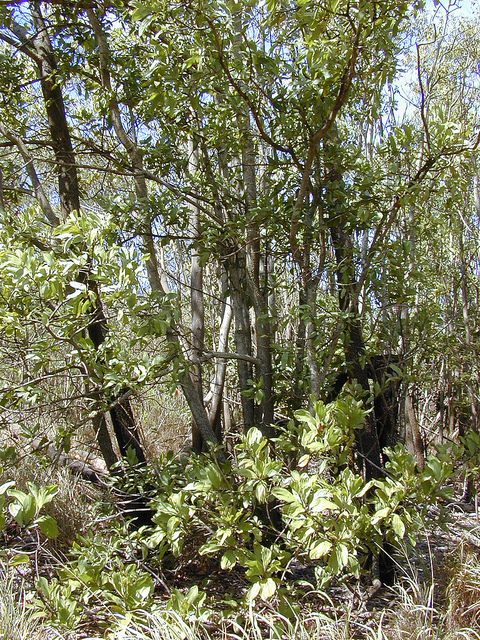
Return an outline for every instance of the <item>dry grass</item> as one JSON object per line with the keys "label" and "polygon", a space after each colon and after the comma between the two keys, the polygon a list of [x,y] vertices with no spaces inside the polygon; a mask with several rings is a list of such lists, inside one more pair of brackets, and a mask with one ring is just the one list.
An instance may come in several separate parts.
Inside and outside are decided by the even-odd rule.
{"label": "dry grass", "polygon": [[191,416],[181,393],[169,395],[156,393],[153,389],[141,399],[137,398],[134,401],[134,408],[143,438],[144,445],[149,459],[156,459],[160,454],[170,450],[177,452],[190,443],[191,437]]}
{"label": "dry grass", "polygon": [[63,639],[64,637],[54,630],[44,625],[42,621],[35,617],[32,609],[28,608],[22,579],[14,577],[13,573],[0,564],[0,640],[46,640]]}
{"label": "dry grass", "polygon": [[89,520],[88,515],[91,510],[93,502],[99,499],[99,492],[93,485],[74,475],[66,467],[56,467],[47,459],[43,459],[35,455],[25,454],[22,459],[20,464],[16,463],[4,470],[0,477],[1,481],[8,479],[13,479],[19,489],[26,490],[27,482],[32,482],[38,486],[49,485],[53,484],[58,486],[58,492],[53,501],[43,507],[43,513],[50,515],[56,519],[59,530],[59,536],[56,544],[65,547],[69,547],[77,535],[85,531]]}
{"label": "dry grass", "polygon": [[458,561],[453,564],[451,581],[447,589],[448,609],[448,622],[450,626],[455,627],[467,626],[480,632],[480,557],[479,550],[467,545],[462,545]]}

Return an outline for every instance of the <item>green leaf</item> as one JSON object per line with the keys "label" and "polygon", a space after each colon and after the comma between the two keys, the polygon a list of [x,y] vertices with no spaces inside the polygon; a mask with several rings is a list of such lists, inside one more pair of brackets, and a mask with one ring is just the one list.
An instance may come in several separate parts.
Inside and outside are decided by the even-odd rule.
{"label": "green leaf", "polygon": [[56,539],[59,533],[57,524],[54,518],[48,515],[42,515],[35,520],[35,524],[39,526],[41,530],[48,538],[52,539]]}
{"label": "green leaf", "polygon": [[297,467],[301,469],[304,469],[309,463],[311,458],[311,454],[305,454],[300,457],[300,458],[297,463]]}
{"label": "green leaf", "polygon": [[256,485],[255,490],[255,496],[258,502],[261,504],[265,503],[267,499],[267,489],[264,483],[262,482],[261,482]]}
{"label": "green leaf", "polygon": [[315,497],[309,506],[312,511],[321,513],[326,510],[338,510],[338,505],[331,501],[325,498],[321,497]]}
{"label": "green leaf", "polygon": [[136,7],[132,14],[132,20],[137,21],[141,21],[152,13],[152,8],[150,4],[141,4],[139,3]]}
{"label": "green leaf", "polygon": [[317,427],[316,419],[309,412],[305,410],[297,410],[294,415],[296,419],[300,422],[302,422],[306,423],[312,427]]}
{"label": "green leaf", "polygon": [[222,569],[226,570],[230,570],[236,565],[237,559],[236,552],[232,549],[228,549],[222,556],[220,564]]}
{"label": "green leaf", "polygon": [[288,503],[292,503],[297,501],[297,499],[291,492],[284,488],[279,487],[274,489],[273,488],[272,493],[276,498],[280,500]]}
{"label": "green leaf", "polygon": [[48,581],[45,577],[41,576],[36,582],[36,588],[40,591],[42,595],[49,599],[50,595],[51,595],[50,590],[50,585]]}
{"label": "green leaf", "polygon": [[349,553],[348,552],[348,548],[344,545],[340,544],[336,550],[338,561],[339,566],[342,568],[346,566],[347,566],[348,562]]}
{"label": "green leaf", "polygon": [[15,520],[19,526],[23,526],[23,510],[21,504],[17,503],[13,503],[9,505],[8,510],[11,515]]}
{"label": "green leaf", "polygon": [[2,495],[11,487],[15,485],[15,481],[13,480],[11,480],[4,483],[0,486],[0,495]]}
{"label": "green leaf", "polygon": [[145,574],[135,581],[135,596],[136,600],[140,603],[144,602],[150,597],[153,592],[154,588],[152,578],[149,574]]}
{"label": "green leaf", "polygon": [[309,554],[310,558],[313,560],[321,558],[328,554],[332,547],[332,543],[328,541],[323,541],[316,544],[310,549]]}
{"label": "green leaf", "polygon": [[261,584],[260,595],[263,600],[267,600],[271,598],[275,593],[277,589],[277,586],[275,582],[272,578],[268,578],[266,581]]}
{"label": "green leaf", "polygon": [[8,565],[12,567],[18,566],[20,565],[29,564],[30,560],[30,557],[26,554],[16,554],[8,561]]}
{"label": "green leaf", "polygon": [[261,588],[261,583],[259,582],[255,582],[251,587],[247,593],[246,598],[247,602],[252,602],[256,599],[260,592]]}
{"label": "green leaf", "polygon": [[399,514],[393,514],[392,517],[392,527],[397,535],[398,537],[403,538],[405,535],[406,530],[405,525],[401,519],[398,515]]}
{"label": "green leaf", "polygon": [[46,504],[50,503],[57,494],[58,492],[58,485],[47,485],[40,488],[38,492],[37,501],[37,512]]}
{"label": "green leaf", "polygon": [[378,511],[374,514],[371,521],[374,526],[376,524],[387,517],[390,513],[390,508],[388,507],[384,507]]}

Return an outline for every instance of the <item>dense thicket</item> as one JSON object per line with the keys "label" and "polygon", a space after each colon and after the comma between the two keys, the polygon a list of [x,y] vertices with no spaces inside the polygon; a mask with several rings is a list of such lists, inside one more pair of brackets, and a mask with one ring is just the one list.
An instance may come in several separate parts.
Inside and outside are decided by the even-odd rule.
{"label": "dense thicket", "polygon": [[[276,421],[307,403],[309,397],[330,397],[346,380],[356,380],[366,396],[376,396],[375,408],[357,437],[358,453],[369,461],[367,476],[382,466],[381,447],[404,414],[420,461],[421,445],[417,422],[442,436],[477,420],[476,337],[478,184],[476,162],[477,128],[476,23],[435,6],[426,13],[412,3],[274,2],[79,5],[75,3],[12,3],[2,8],[2,272],[2,405],[9,423],[26,423],[31,432],[54,425],[62,442],[91,419],[100,451],[108,467],[132,445],[141,462],[145,446],[138,434],[130,401],[152,385],[165,392],[174,385],[182,390],[192,416],[194,449],[222,441],[224,433],[257,425],[270,438]],[[387,382],[401,376],[404,386]]]}
{"label": "dense thicket", "polygon": [[146,464],[149,433],[142,440],[133,406],[151,389],[162,395],[181,389],[191,416],[193,449],[198,452],[254,425],[269,439],[277,434],[276,424],[316,398],[333,399],[347,383],[368,409],[363,428],[356,431],[356,464],[369,479],[383,474],[382,448],[405,436],[422,468],[425,443],[478,425],[477,333],[479,196],[476,157],[478,138],[477,23],[455,13],[456,8],[392,2],[271,2],[134,4],[10,3],[1,8],[1,171],[0,196],[2,233],[1,290],[2,406],[5,423],[34,437],[41,435],[68,450],[71,437],[85,444],[89,423],[107,468],[131,453]]}
{"label": "dense thicket", "polygon": [[[319,588],[343,572],[359,576],[379,551],[380,573],[394,546],[414,541],[430,497],[445,496],[441,486],[452,470],[452,457],[468,452],[471,468],[478,458],[479,252],[479,30],[477,18],[458,6],[387,0],[294,0],[82,2],[0,2],[0,399],[3,444],[44,450],[58,463],[96,456],[124,492],[142,495],[122,501],[137,518],[127,554],[124,529],[114,530],[112,548],[92,537],[78,544],[76,566],[65,566],[66,586],[39,576],[38,591],[71,621],[95,600],[132,611],[154,592],[153,569],[185,552],[213,557],[224,571],[240,566],[249,582],[248,602],[288,592],[283,583],[292,561],[315,564]],[[38,526],[47,536],[59,533],[54,518],[39,511],[53,500],[56,489],[27,484],[21,492],[10,481],[0,487],[0,529],[7,512],[25,532]],[[157,404],[172,406],[190,430],[193,454],[152,464],[166,429]],[[431,445],[446,442],[462,446],[426,460]],[[0,459],[18,465],[14,448],[1,448]],[[83,571],[93,590],[86,596],[75,574]],[[151,560],[147,574],[131,559]],[[405,440],[414,459],[394,445]],[[98,474],[82,471],[98,484]]]}

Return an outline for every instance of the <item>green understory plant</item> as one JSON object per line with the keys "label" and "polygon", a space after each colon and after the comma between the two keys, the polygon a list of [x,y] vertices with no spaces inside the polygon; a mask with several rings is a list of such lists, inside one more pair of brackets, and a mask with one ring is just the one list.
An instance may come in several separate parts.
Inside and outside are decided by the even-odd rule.
{"label": "green understory plant", "polygon": [[[254,427],[236,444],[234,459],[221,464],[210,454],[191,457],[184,471],[189,482],[173,483],[166,492],[165,484],[151,502],[155,512],[153,527],[145,529],[138,541],[160,560],[172,555],[179,562],[188,562],[194,555],[216,557],[221,570],[240,569],[249,584],[243,596],[246,602],[288,597],[292,587],[287,579],[292,563],[312,564],[315,568],[318,589],[326,589],[333,578],[360,577],[363,560],[368,553],[377,553],[385,540],[395,547],[414,545],[428,506],[449,495],[444,483],[453,471],[453,463],[446,453],[428,457],[424,471],[419,474],[412,459],[401,445],[385,451],[388,460],[384,478],[366,481],[348,466],[353,454],[355,428],[361,428],[365,415],[361,403],[347,393],[331,404],[315,403],[313,414],[300,410],[273,445]],[[298,467],[292,470],[288,466],[292,450],[298,455]]]}
{"label": "green understory plant", "polygon": [[[33,609],[28,606],[24,582],[19,576],[15,576],[13,570],[0,562],[0,640],[46,640],[52,637],[47,628],[38,617]],[[58,634],[57,638],[64,638]]]}
{"label": "green understory plant", "polygon": [[[18,489],[14,480],[8,480],[0,486],[0,533],[8,526],[18,529],[17,533],[39,531],[48,538],[55,539],[58,535],[58,527],[55,519],[50,515],[41,513],[42,509],[53,500],[59,490],[55,484],[38,487],[32,482],[27,482],[25,491]],[[12,566],[29,562],[29,555],[22,553],[12,553],[5,551],[1,553],[8,557],[8,562]]]}
{"label": "green understory plant", "polygon": [[[148,488],[154,524],[129,530],[121,520],[111,520],[108,530],[80,537],[72,548],[71,560],[59,569],[54,579],[39,578],[37,585],[42,597],[37,606],[58,625],[74,629],[83,623],[85,609],[93,613],[100,625],[107,629],[119,615],[142,623],[142,610],[154,610],[156,575],[191,569],[192,577],[198,564],[210,567],[190,588],[172,588],[162,608],[196,624],[229,617],[264,603],[274,607],[281,616],[293,620],[298,616],[298,591],[307,585],[294,582],[295,566],[306,565],[315,572],[314,589],[326,598],[330,582],[361,578],[366,556],[377,553],[385,541],[402,550],[414,546],[429,506],[450,495],[444,484],[454,470],[453,458],[446,449],[428,457],[421,473],[402,445],[386,450],[385,476],[367,482],[350,468],[356,429],[361,427],[366,414],[360,402],[347,392],[331,404],[315,403],[313,412],[299,411],[272,444],[254,427],[239,439],[230,460],[219,462],[215,452],[178,458],[165,454],[155,466],[144,471],[133,465],[125,467],[123,477],[118,474],[116,482],[128,488]],[[237,591],[219,596],[209,586],[221,572],[236,574]],[[291,469],[292,452],[296,454],[297,466]]]}
{"label": "green understory plant", "polygon": [[86,609],[99,625],[106,626],[117,615],[130,615],[135,619],[135,613],[146,607],[151,606],[154,589],[154,580],[151,574],[141,569],[138,562],[134,561],[128,535],[123,527],[119,525],[111,530],[110,535],[91,532],[78,538],[72,547],[70,561],[57,568],[56,576],[49,580],[42,575],[37,579],[36,587],[40,597],[36,601],[36,608],[55,625],[67,629],[75,629],[82,623]]}

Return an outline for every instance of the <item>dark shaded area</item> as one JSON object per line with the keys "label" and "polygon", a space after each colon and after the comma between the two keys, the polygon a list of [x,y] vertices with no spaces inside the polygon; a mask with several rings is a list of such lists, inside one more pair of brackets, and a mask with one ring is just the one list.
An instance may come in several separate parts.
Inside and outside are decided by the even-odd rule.
{"label": "dark shaded area", "polygon": [[[383,451],[384,447],[393,447],[398,439],[398,430],[397,426],[399,411],[400,398],[399,389],[401,380],[396,365],[400,364],[400,357],[393,354],[377,354],[369,357],[364,366],[360,368],[359,372],[362,378],[362,387],[370,386],[370,380],[373,384],[373,409],[367,418],[371,432],[370,437],[376,440],[376,447],[380,455],[380,463],[368,459],[368,454],[359,449],[358,453],[365,458],[362,462],[369,477],[381,477],[384,473],[385,455]],[[396,567],[393,557],[393,547],[385,540],[378,556],[378,575],[382,583],[389,586],[394,584],[396,576]],[[338,373],[331,389],[327,395],[326,401],[331,402],[339,395],[344,386],[351,378],[346,368]],[[372,570],[375,561],[370,554],[366,561],[366,568]]]}
{"label": "dark shaded area", "polygon": [[[372,381],[375,389],[373,401],[373,422],[380,451],[387,447],[393,447],[398,440],[398,420],[400,400],[399,389],[401,380],[397,369],[391,366],[400,365],[400,357],[393,354],[378,354],[370,356],[362,369],[362,373],[365,378]],[[346,369],[342,368],[338,373],[332,385],[325,398],[326,403],[331,402],[338,397],[344,386],[351,378]]]}

